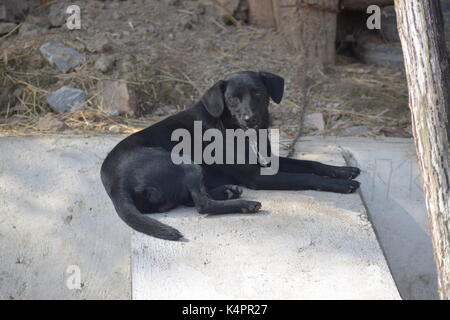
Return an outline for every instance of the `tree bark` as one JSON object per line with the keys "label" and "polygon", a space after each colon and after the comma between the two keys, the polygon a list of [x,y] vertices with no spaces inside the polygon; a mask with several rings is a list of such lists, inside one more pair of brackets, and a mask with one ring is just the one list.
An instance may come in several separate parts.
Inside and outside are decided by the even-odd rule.
{"label": "tree bark", "polygon": [[306,65],[327,64],[334,64],[335,60],[335,49],[337,18],[339,0],[273,0],[273,4],[276,22],[278,31],[282,32],[286,40],[295,53],[299,57],[297,63],[301,63]]}
{"label": "tree bark", "polygon": [[273,9],[272,0],[248,0],[249,8],[249,19],[251,24],[258,26],[267,27],[271,28],[275,27],[275,19]]}
{"label": "tree bark", "polygon": [[428,218],[437,269],[439,294],[442,299],[450,299],[450,240],[449,169],[447,128],[448,123],[447,112],[450,106],[449,92],[450,88],[450,72],[445,43],[442,15],[439,0],[422,0],[418,1],[402,0],[395,0],[398,27],[403,50],[409,93],[409,98],[416,149],[421,170],[428,214]]}

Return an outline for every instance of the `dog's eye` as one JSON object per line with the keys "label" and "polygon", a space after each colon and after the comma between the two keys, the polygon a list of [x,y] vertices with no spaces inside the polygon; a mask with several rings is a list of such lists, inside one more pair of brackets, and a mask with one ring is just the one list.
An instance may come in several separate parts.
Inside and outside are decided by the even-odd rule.
{"label": "dog's eye", "polygon": [[262,96],[262,93],[259,91],[254,90],[253,92],[252,90],[252,95],[256,97],[258,97]]}
{"label": "dog's eye", "polygon": [[231,96],[228,96],[227,99],[228,103],[232,105],[235,105],[239,103],[240,102],[239,98]]}

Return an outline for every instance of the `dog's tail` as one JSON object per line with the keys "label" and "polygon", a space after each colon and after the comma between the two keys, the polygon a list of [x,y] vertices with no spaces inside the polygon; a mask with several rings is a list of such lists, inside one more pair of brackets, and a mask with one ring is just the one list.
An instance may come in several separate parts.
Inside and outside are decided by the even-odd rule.
{"label": "dog's tail", "polygon": [[181,239],[184,236],[177,230],[156,220],[144,215],[137,209],[131,196],[128,191],[118,188],[118,190],[112,192],[111,198],[115,208],[120,218],[128,225],[135,230],[150,236],[166,240],[176,241]]}

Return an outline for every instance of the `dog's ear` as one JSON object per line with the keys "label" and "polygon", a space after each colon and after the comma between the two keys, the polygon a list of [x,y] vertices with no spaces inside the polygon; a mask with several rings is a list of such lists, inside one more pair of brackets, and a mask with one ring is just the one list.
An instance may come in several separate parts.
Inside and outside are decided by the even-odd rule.
{"label": "dog's ear", "polygon": [[220,80],[211,87],[207,91],[204,95],[201,100],[209,114],[218,119],[222,114],[224,109],[225,104],[224,99],[224,94],[226,83],[224,80]]}
{"label": "dog's ear", "polygon": [[275,103],[279,104],[281,101],[283,97],[284,89],[284,79],[281,77],[277,75],[267,72],[259,72],[259,74],[271,98]]}

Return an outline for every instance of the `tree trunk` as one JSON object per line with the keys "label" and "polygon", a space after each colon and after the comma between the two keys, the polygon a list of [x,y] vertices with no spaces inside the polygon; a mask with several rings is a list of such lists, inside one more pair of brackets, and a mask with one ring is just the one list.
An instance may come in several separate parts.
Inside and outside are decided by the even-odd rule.
{"label": "tree trunk", "polygon": [[339,0],[273,0],[275,16],[278,31],[282,32],[288,42],[298,57],[298,63],[302,63],[307,65],[324,64],[334,64],[335,60],[335,49],[337,18]]}
{"label": "tree trunk", "polygon": [[446,50],[442,16],[439,0],[423,0],[419,1],[401,0],[396,0],[395,4],[397,16],[397,21],[403,50],[409,93],[409,101],[412,117],[413,129],[417,153],[422,174],[428,214],[428,219],[434,251],[434,255],[437,267],[439,293],[442,299],[450,299],[450,225],[448,139],[446,128],[448,124],[447,112],[450,106],[449,92],[450,88],[450,73]]}
{"label": "tree trunk", "polygon": [[272,28],[275,27],[275,19],[273,9],[272,0],[248,0],[249,8],[249,17],[250,23],[257,26],[268,27]]}
{"label": "tree trunk", "polygon": [[351,10],[361,10],[366,11],[367,7],[371,5],[377,5],[381,7],[383,6],[392,5],[394,4],[394,0],[342,0],[340,4],[340,8],[342,9]]}

